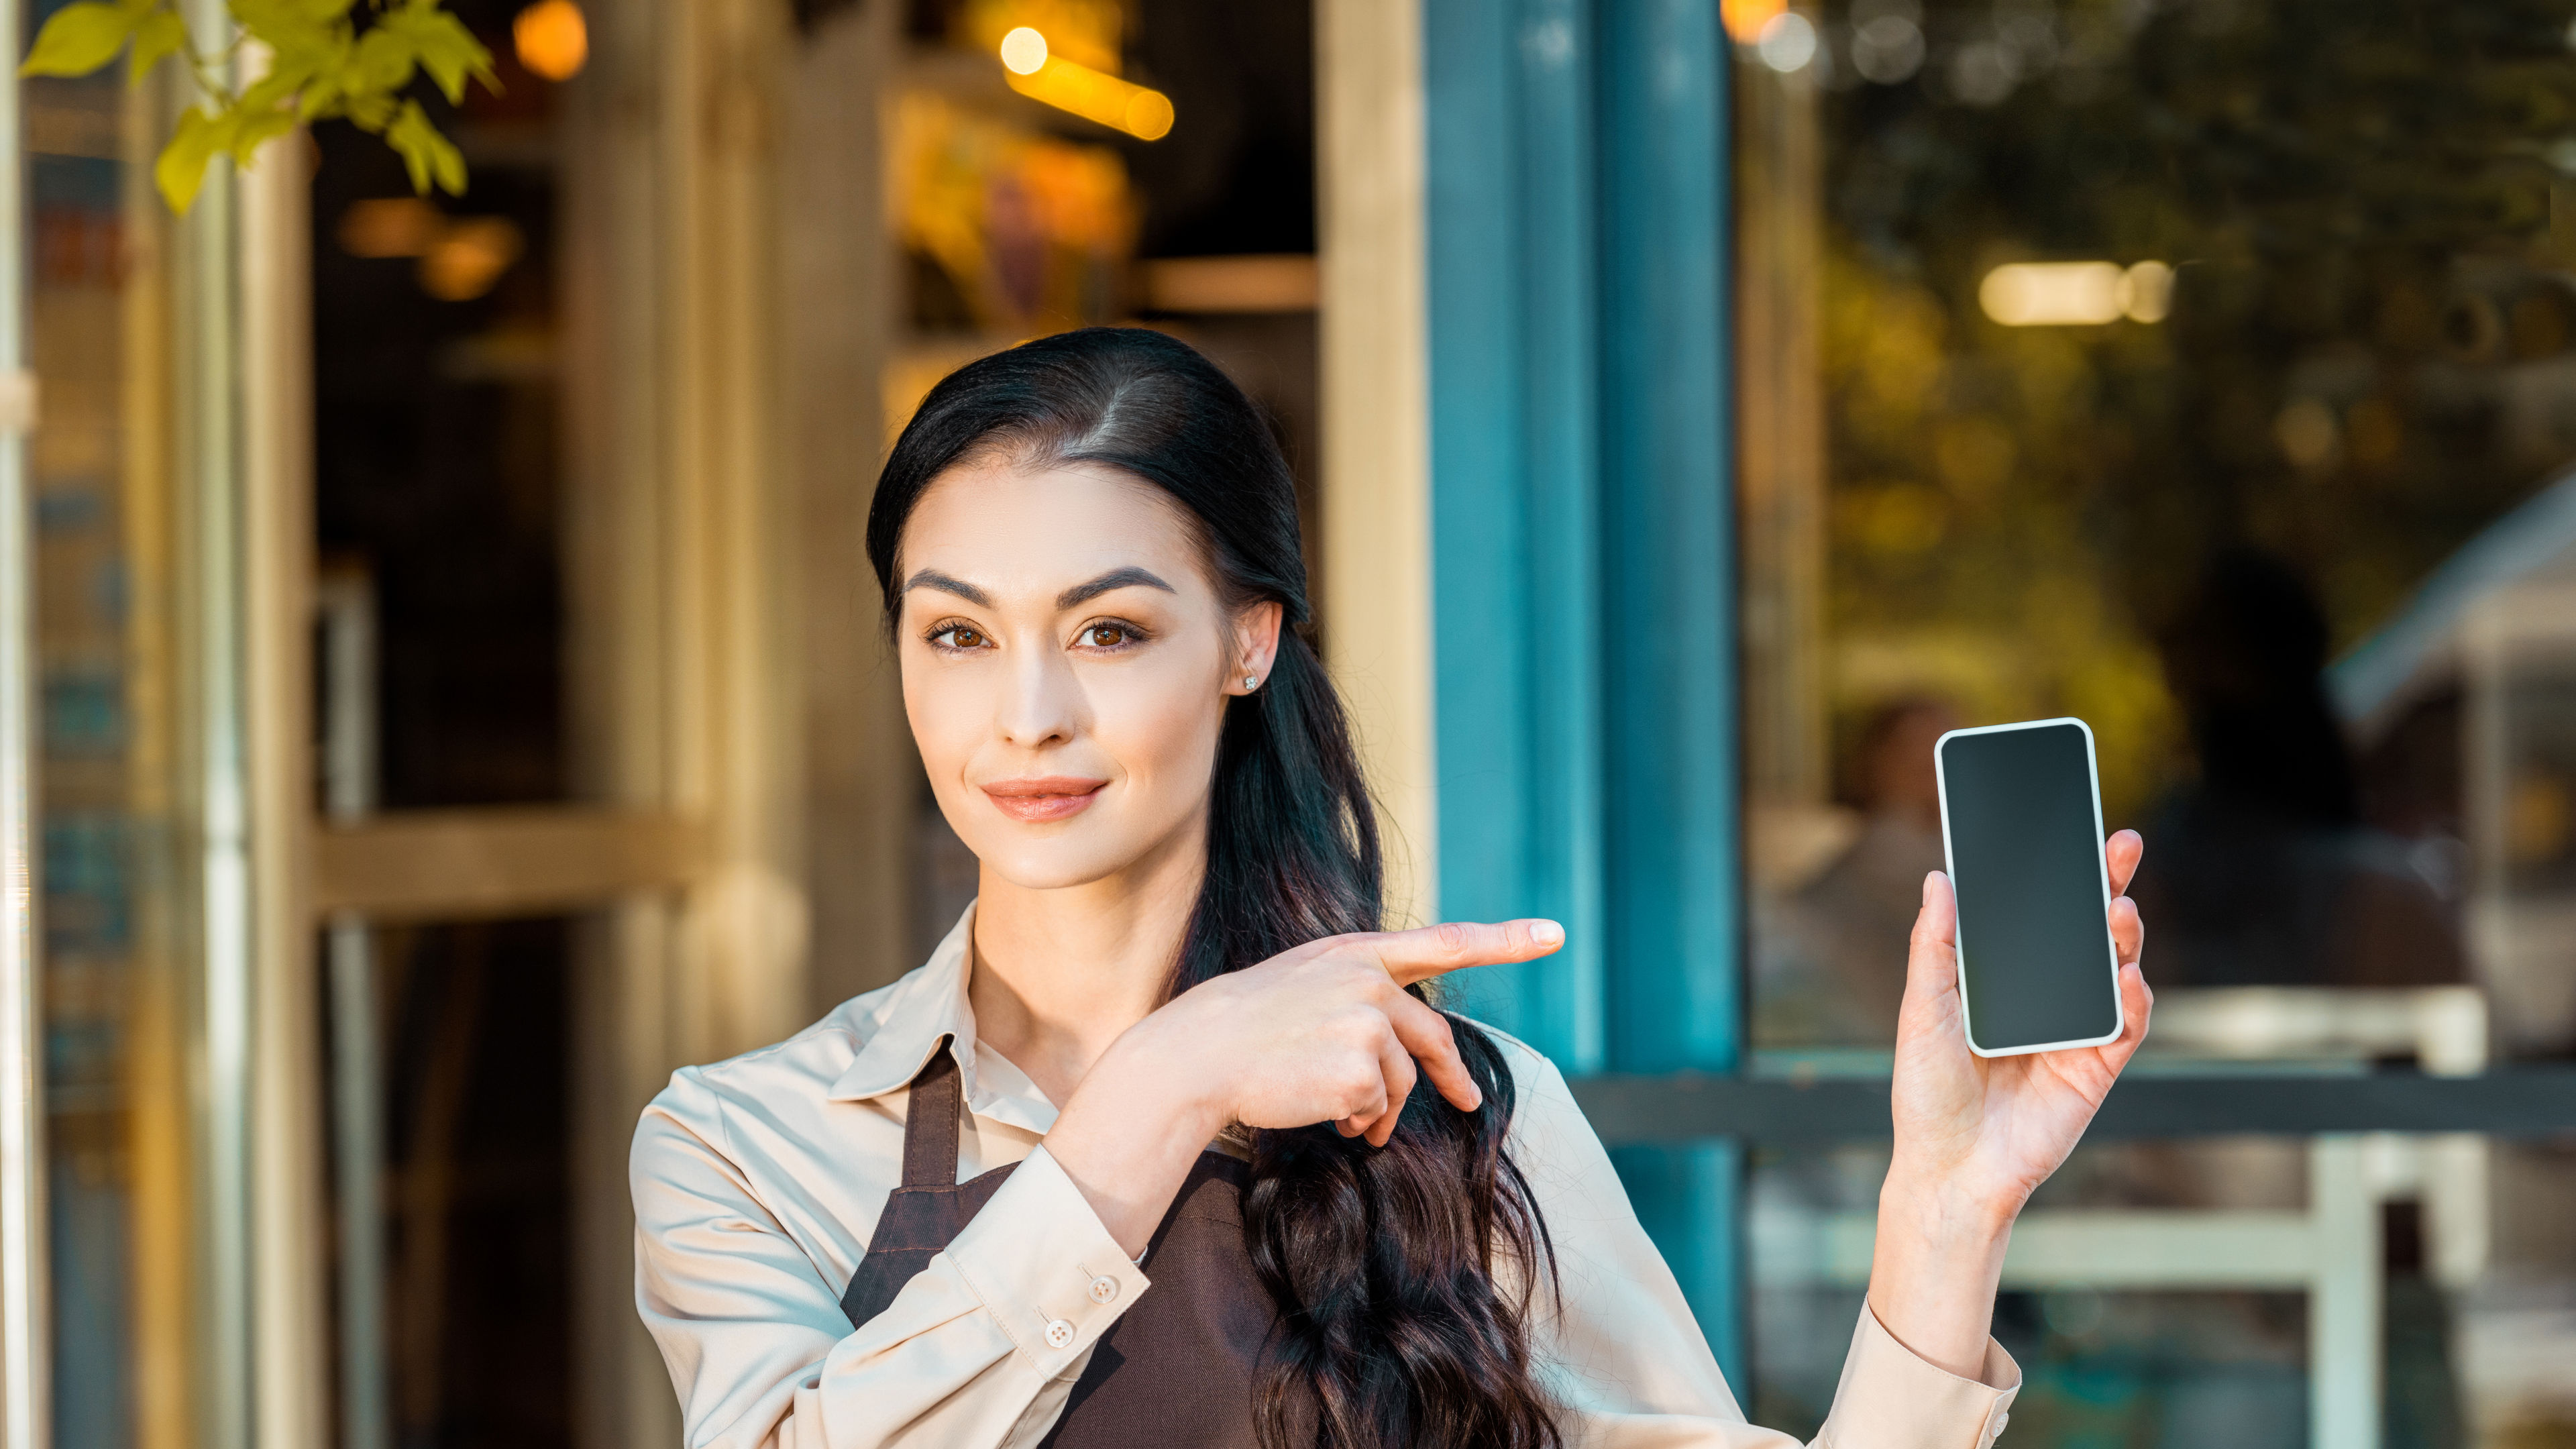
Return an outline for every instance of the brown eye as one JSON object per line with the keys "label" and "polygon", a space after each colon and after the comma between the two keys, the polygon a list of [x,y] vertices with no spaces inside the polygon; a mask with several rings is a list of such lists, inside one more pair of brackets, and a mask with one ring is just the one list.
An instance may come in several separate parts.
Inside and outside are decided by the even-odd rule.
{"label": "brown eye", "polygon": [[979,646],[985,641],[978,631],[961,627],[952,632],[952,641],[955,647],[972,649]]}
{"label": "brown eye", "polygon": [[1094,647],[1113,648],[1128,641],[1125,629],[1115,625],[1103,624],[1093,626],[1086,631],[1086,641]]}

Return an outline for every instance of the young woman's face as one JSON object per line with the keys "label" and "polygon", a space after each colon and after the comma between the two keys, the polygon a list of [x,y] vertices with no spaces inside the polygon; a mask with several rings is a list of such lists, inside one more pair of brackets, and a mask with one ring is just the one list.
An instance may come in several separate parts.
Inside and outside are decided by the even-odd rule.
{"label": "young woman's face", "polygon": [[999,457],[955,467],[927,490],[908,519],[900,545],[899,657],[908,718],[943,814],[987,870],[1024,889],[1053,889],[1097,882],[1201,839],[1227,696],[1245,693],[1244,677],[1267,678],[1281,611],[1274,602],[1229,618],[1181,511],[1154,487],[1098,465],[1022,466]]}

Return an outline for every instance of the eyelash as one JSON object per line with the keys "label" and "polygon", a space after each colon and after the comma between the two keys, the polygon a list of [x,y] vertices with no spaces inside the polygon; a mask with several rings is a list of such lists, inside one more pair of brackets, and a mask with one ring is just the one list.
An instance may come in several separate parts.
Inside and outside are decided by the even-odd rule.
{"label": "eyelash", "polygon": [[[1145,642],[1152,636],[1138,625],[1121,620],[1104,620],[1086,624],[1075,635],[1077,646],[1104,653],[1120,652]],[[963,621],[942,621],[925,635],[925,641],[938,651],[954,653],[970,652],[989,646],[990,638],[979,629]],[[1115,631],[1124,636],[1117,644],[1101,644],[1090,642],[1090,636],[1103,631]],[[977,641],[973,643],[958,642],[957,636],[966,636]]]}
{"label": "eyelash", "polygon": [[[933,648],[942,652],[955,653],[971,652],[989,643],[989,636],[985,636],[981,630],[960,621],[942,621],[924,636],[926,642]],[[952,636],[970,635],[980,642],[972,644],[957,643]]]}
{"label": "eyelash", "polygon": [[[1100,652],[1121,652],[1147,641],[1150,637],[1147,632],[1138,626],[1122,620],[1103,620],[1087,623],[1075,635],[1078,645]],[[1125,637],[1118,644],[1102,645],[1089,642],[1092,635],[1104,631],[1116,631]]]}

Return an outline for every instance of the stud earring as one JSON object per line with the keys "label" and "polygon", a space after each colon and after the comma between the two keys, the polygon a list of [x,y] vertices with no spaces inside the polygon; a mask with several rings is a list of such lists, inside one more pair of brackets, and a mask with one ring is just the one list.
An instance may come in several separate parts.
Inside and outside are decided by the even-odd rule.
{"label": "stud earring", "polygon": [[1258,682],[1255,676],[1248,674],[1244,677],[1243,683],[1247,693],[1258,688]]}

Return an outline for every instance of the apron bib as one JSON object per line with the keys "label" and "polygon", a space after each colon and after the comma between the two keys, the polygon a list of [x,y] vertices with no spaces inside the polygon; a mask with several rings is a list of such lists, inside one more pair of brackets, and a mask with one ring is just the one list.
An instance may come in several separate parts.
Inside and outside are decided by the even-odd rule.
{"label": "apron bib", "polygon": [[[1249,1167],[1231,1156],[1208,1150],[1196,1162],[1148,1245],[1152,1285],[1099,1340],[1042,1449],[1110,1449],[1148,1443],[1211,1449],[1255,1449],[1253,1394],[1258,1362],[1277,1322],[1273,1302],[1254,1274],[1245,1245],[1240,1203]],[[1013,1166],[1000,1167],[963,1183],[954,1181],[963,1093],[958,1066],[945,1041],[912,1082],[906,1115],[903,1183],[890,1193],[865,1255],[841,1302],[854,1329],[884,1311],[901,1289],[959,1234],[1008,1178]]]}

